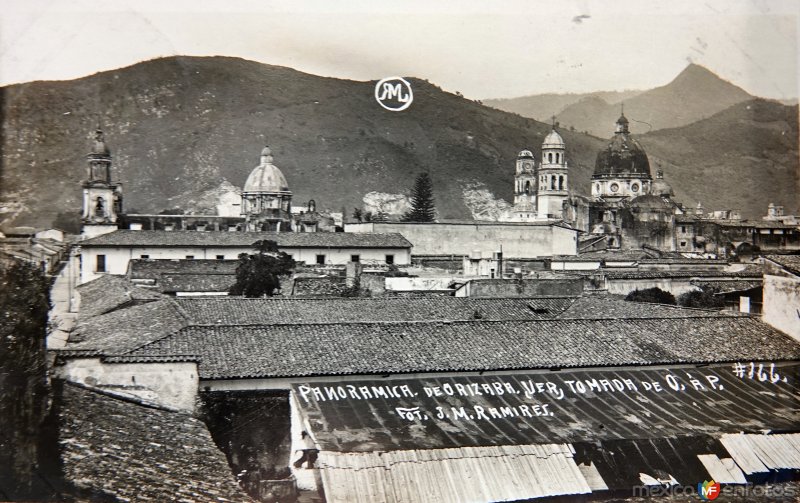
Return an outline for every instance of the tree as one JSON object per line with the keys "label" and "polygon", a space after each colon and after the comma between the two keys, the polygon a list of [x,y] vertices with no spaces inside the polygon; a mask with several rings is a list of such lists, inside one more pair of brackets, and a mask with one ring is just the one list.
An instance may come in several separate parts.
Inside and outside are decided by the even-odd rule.
{"label": "tree", "polygon": [[634,290],[627,295],[625,301],[643,302],[664,304],[675,305],[676,303],[675,297],[669,292],[662,290],[657,287],[641,290]]}
{"label": "tree", "polygon": [[725,307],[725,300],[721,296],[713,295],[717,292],[712,288],[701,288],[703,289],[690,291],[682,294],[677,298],[678,305],[685,307],[696,308],[719,309]]}
{"label": "tree", "polygon": [[403,216],[403,221],[416,222],[433,222],[435,218],[435,207],[431,180],[428,174],[423,172],[416,179],[411,195],[411,199],[412,209]]}
{"label": "tree", "polygon": [[363,221],[364,213],[362,209],[358,208],[354,208],[354,210],[352,214],[353,219],[355,219],[358,223],[362,223]]}
{"label": "tree", "polygon": [[296,265],[295,261],[287,254],[278,250],[277,242],[269,240],[259,240],[253,244],[256,253],[252,254],[243,253],[239,255],[239,263],[236,269],[236,282],[229,291],[229,295],[242,295],[250,298],[274,295],[276,290],[280,290],[280,277],[290,275]]}
{"label": "tree", "polygon": [[58,213],[52,222],[52,226],[65,232],[76,235],[81,233],[81,215],[77,212],[66,211]]}
{"label": "tree", "polygon": [[6,263],[0,261],[0,426],[0,495],[13,499],[34,499],[40,491],[41,478],[37,476],[45,448],[40,435],[47,411],[48,390],[45,340],[47,335],[48,313],[50,305],[49,282],[38,268],[29,264],[13,261]]}

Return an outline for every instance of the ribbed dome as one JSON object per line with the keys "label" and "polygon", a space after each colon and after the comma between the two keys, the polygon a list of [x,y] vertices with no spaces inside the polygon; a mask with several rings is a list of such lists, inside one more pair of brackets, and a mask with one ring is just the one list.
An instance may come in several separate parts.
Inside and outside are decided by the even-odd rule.
{"label": "ribbed dome", "polygon": [[265,147],[262,151],[261,156],[261,162],[259,166],[255,167],[246,180],[244,187],[243,192],[259,192],[266,193],[289,192],[288,184],[285,177],[278,167],[273,164],[273,159],[269,147]]}
{"label": "ribbed dome", "polygon": [[657,173],[656,179],[651,183],[651,187],[650,194],[661,197],[673,197],[674,193],[672,188],[670,184],[666,182],[663,178],[663,173],[659,170]]}
{"label": "ribbed dome", "polygon": [[526,149],[521,151],[520,151],[518,155],[518,158],[533,158],[533,154],[530,150]]}
{"label": "ribbed dome", "polygon": [[631,208],[648,209],[667,209],[672,206],[663,199],[655,195],[644,195],[633,198],[630,202]]}
{"label": "ribbed dome", "polygon": [[563,139],[557,131],[554,128],[545,138],[543,142],[542,149],[552,148],[564,148],[565,144]]}
{"label": "ribbed dome", "polygon": [[593,177],[611,177],[625,175],[650,178],[650,165],[645,151],[635,139],[631,138],[628,129],[628,122],[624,115],[618,119],[615,134],[606,148],[598,153]]}
{"label": "ribbed dome", "polygon": [[104,140],[104,133],[100,130],[95,131],[95,138],[93,143],[92,148],[89,154],[91,156],[102,156],[106,157],[110,156],[110,151]]}

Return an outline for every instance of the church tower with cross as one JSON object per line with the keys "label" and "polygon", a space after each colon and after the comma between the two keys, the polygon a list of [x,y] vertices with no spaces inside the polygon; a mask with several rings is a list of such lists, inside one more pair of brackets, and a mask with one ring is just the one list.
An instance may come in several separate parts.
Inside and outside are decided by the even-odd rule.
{"label": "church tower with cross", "polygon": [[87,155],[87,178],[82,184],[83,191],[82,226],[81,235],[88,238],[112,232],[118,228],[118,219],[122,212],[122,184],[112,180],[111,169],[112,160],[110,150],[105,142],[103,132],[98,128],[95,134],[91,150]]}
{"label": "church tower with cross", "polygon": [[557,130],[555,118],[553,118],[552,130],[545,138],[542,145],[542,158],[538,173],[537,210],[537,219],[541,220],[548,219],[561,219],[563,215],[563,205],[568,196],[568,168],[565,156],[565,142]]}

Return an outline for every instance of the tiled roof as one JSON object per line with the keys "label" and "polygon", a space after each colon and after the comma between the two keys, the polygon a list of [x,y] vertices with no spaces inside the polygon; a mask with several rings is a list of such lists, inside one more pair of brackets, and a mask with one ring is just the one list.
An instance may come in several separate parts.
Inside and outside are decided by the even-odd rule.
{"label": "tiled roof", "polygon": [[576,256],[570,255],[561,255],[552,257],[554,261],[595,261],[599,260],[614,261],[636,261],[652,257],[645,250],[630,250],[614,251],[600,250],[598,251],[590,251],[582,253]]}
{"label": "tiled roof", "polygon": [[[512,222],[498,221],[482,220],[460,219],[441,219],[436,222],[389,222],[388,225],[408,225],[412,226],[417,225],[439,225],[443,224],[456,225],[469,225],[492,226],[558,226],[565,227],[564,223],[559,220],[549,220],[526,222]],[[379,225],[380,223],[375,223]]]}
{"label": "tiled roof", "polygon": [[83,247],[120,247],[139,246],[162,247],[249,247],[258,240],[273,240],[282,248],[411,248],[412,244],[399,233],[340,233],[318,232],[312,233],[278,232],[224,232],[176,231],[148,231],[118,230],[113,232],[85,240],[79,244]]}
{"label": "tiled roof", "polygon": [[798,229],[797,225],[784,224],[783,222],[778,221],[756,220],[751,221],[747,220],[722,220],[712,219],[707,221],[709,221],[717,224],[723,227],[752,228],[763,229]]}
{"label": "tiled roof", "polygon": [[76,352],[91,354],[114,354],[131,350],[142,345],[174,333],[188,324],[188,320],[172,300],[166,299],[132,307],[81,320],[70,334],[67,344],[62,350],[64,355]]}
{"label": "tiled roof", "polygon": [[800,275],[800,255],[766,255],[765,258],[769,260],[778,264],[787,270],[795,274]]}
{"label": "tiled roof", "polygon": [[109,501],[191,501],[195,502],[252,501],[240,489],[231,472],[224,454],[216,447],[206,426],[199,420],[186,413],[169,410],[128,398],[70,383],[64,383],[57,399],[59,414],[59,441],[65,479],[77,492],[80,499]]}
{"label": "tiled roof", "polygon": [[687,308],[661,304],[625,301],[621,299],[604,296],[586,296],[578,299],[567,308],[563,313],[559,315],[557,319],[636,319],[649,318],[653,319],[664,318],[668,319],[675,318],[704,318],[718,316],[722,317],[741,316],[737,312]]}
{"label": "tiled roof", "polygon": [[235,275],[226,275],[218,274],[214,275],[192,274],[163,274],[156,287],[159,291],[167,293],[184,292],[206,293],[215,292],[228,292],[235,283],[236,279]]}
{"label": "tiled roof", "polygon": [[234,275],[239,260],[213,260],[201,259],[191,260],[187,259],[173,260],[133,259],[129,261],[127,277],[130,279],[159,279],[162,274],[176,273],[185,274],[223,274]]}
{"label": "tiled roof", "polygon": [[462,298],[443,296],[419,298],[329,298],[300,299],[284,298],[258,299],[232,298],[182,298],[175,301],[193,324],[202,325],[300,324],[311,323],[334,323],[457,320],[526,320],[551,319],[557,316],[575,301],[574,297],[538,298],[533,299],[515,298]]}
{"label": "tiled roof", "polygon": [[81,300],[79,317],[85,319],[113,311],[127,306],[155,301],[164,298],[164,295],[152,290],[135,286],[128,281],[124,277],[106,274],[92,281],[82,284],[77,287]]}
{"label": "tiled roof", "polygon": [[566,273],[576,275],[587,275],[594,276],[600,274],[611,280],[620,279],[651,279],[674,278],[756,278],[761,277],[761,273],[755,273],[748,270],[735,272],[719,271],[687,270],[644,270],[640,269],[636,270],[629,270],[597,269],[599,270],[583,271],[579,270],[563,271]]}
{"label": "tiled roof", "polygon": [[247,326],[190,326],[174,335],[151,343],[127,354],[131,358],[170,355],[197,355],[200,376],[206,379],[354,374],[390,374],[394,373],[639,365],[716,362],[742,360],[783,360],[800,358],[800,344],[768,325],[747,317],[711,317],[705,318],[598,320],[416,322]]}
{"label": "tiled roof", "polygon": [[699,280],[691,280],[690,284],[698,286],[714,288],[719,293],[741,292],[762,287],[764,282],[760,280]]}

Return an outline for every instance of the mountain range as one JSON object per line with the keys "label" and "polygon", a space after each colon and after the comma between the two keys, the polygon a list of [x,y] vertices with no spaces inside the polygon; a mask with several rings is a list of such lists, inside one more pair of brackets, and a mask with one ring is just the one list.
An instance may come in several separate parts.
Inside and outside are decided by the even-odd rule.
{"label": "mountain range", "polygon": [[531,96],[506,100],[483,100],[487,105],[528,117],[541,118],[545,106],[551,106],[546,116],[554,115],[563,127],[571,128],[604,138],[608,132],[608,124],[612,124],[619,117],[623,107],[633,133],[643,134],[655,130],[682,126],[709,117],[731,106],[755,98],[742,89],[720,78],[708,69],[696,64],[690,64],[668,84],[647,91],[599,92],[584,94]]}
{"label": "mountain range", "polygon": [[[32,82],[0,88],[3,111],[0,222],[48,227],[61,213],[78,214],[81,206],[81,182],[86,176],[86,156],[93,131],[100,126],[112,151],[114,177],[123,183],[126,212],[153,212],[174,208],[202,211],[211,207],[208,197],[231,185],[240,187],[257,163],[262,146],[269,145],[293,192],[296,205],[314,198],[319,208],[350,213],[369,192],[408,193],[418,172],[431,174],[439,218],[469,218],[474,214],[464,193],[475,188],[508,201],[512,200],[514,161],[519,150],[530,147],[536,154],[551,125],[481,104],[447,92],[424,80],[410,78],[415,102],[404,112],[384,111],[373,98],[375,82],[361,82],[315,76],[285,68],[230,57],[168,57],[69,81]],[[797,208],[797,108],[752,99],[729,106],[714,115],[707,108],[691,111],[705,120],[640,136],[655,168],[663,167],[677,194],[693,205],[702,200],[707,208],[738,208],[751,218],[763,215],[769,202],[786,205],[790,212]],[[559,129],[566,143],[572,190],[586,195],[596,156],[606,141],[563,126]],[[626,98],[626,115],[634,98],[662,113],[675,92],[662,88]],[[617,112],[606,122],[601,136],[611,137]],[[702,102],[712,88],[700,85],[697,98],[683,98]],[[684,78],[708,72],[690,68]],[[691,91],[680,75],[673,83]]]}

